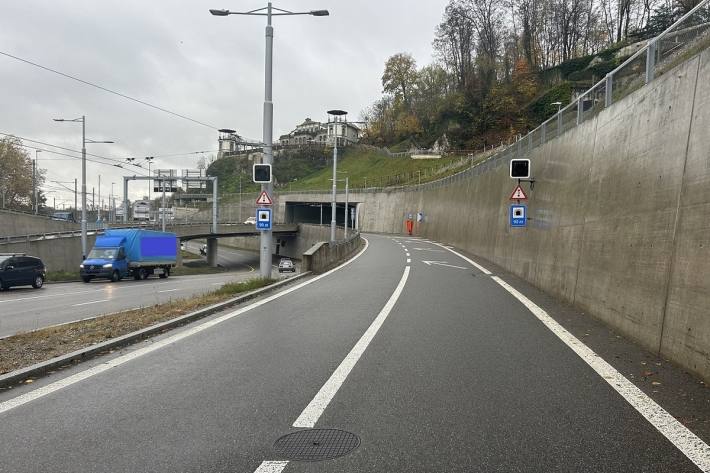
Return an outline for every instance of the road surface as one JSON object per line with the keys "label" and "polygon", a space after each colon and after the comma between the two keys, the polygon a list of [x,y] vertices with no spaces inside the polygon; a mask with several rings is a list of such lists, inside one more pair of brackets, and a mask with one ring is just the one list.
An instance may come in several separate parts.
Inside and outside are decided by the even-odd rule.
{"label": "road surface", "polygon": [[[334,272],[295,285],[286,292],[210,318],[106,357],[88,362],[0,394],[0,472],[287,472],[701,472],[689,459],[708,460],[702,442],[690,446],[683,427],[673,423],[641,393],[631,392],[620,374],[573,342],[544,317],[545,312],[487,269],[430,242],[369,235],[369,246],[358,258]],[[292,461],[273,446],[279,436],[313,427],[341,429],[359,436],[359,448],[340,458],[312,462]]]}
{"label": "road surface", "polygon": [[[49,326],[166,302],[212,291],[227,282],[239,281],[258,276],[258,271],[254,272],[254,263],[258,269],[258,255],[250,252],[230,249],[220,249],[218,263],[231,270],[230,272],[205,275],[175,276],[165,279],[153,277],[143,281],[136,281],[129,278],[116,283],[111,283],[105,280],[95,280],[88,284],[76,283],[46,284],[40,291],[29,287],[20,287],[0,292],[0,337],[12,335],[22,331],[29,331]],[[199,252],[199,245],[193,244],[195,251]],[[275,270],[272,277],[279,277]]]}

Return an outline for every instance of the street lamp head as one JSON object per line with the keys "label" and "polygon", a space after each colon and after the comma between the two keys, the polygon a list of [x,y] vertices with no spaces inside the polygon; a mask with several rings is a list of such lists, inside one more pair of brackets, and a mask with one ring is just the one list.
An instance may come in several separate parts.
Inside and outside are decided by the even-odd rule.
{"label": "street lamp head", "polygon": [[336,110],[330,110],[326,112],[330,115],[340,116],[347,115],[347,112],[342,110],[334,109]]}
{"label": "street lamp head", "polygon": [[329,11],[327,10],[314,10],[316,11],[311,11],[310,14],[314,16],[329,16]]}
{"label": "street lamp head", "polygon": [[562,105],[562,102],[556,101],[558,102],[552,102],[551,105]]}
{"label": "street lamp head", "polygon": [[54,118],[53,120],[57,122],[63,122],[67,120],[63,119]]}
{"label": "street lamp head", "polygon": [[210,9],[209,12],[214,16],[228,16],[230,12],[228,11],[230,10],[218,9]]}

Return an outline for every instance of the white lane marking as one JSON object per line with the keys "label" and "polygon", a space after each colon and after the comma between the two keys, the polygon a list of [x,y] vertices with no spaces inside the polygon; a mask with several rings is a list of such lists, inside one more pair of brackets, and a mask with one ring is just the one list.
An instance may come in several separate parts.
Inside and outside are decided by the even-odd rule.
{"label": "white lane marking", "polygon": [[[179,288],[176,288],[174,289],[165,290],[161,291],[157,291],[160,293],[174,292],[180,290]],[[214,284],[218,284],[220,283],[216,283]]]}
{"label": "white lane marking", "polygon": [[475,267],[483,273],[487,275],[491,275],[492,273],[484,267],[478,264],[469,258],[461,254],[456,251],[436,242],[431,242],[433,244],[446,249],[448,251],[463,259]]}
{"label": "white lane marking", "polygon": [[411,256],[409,252],[407,252],[406,255],[407,257]]}
{"label": "white lane marking", "polygon": [[76,307],[93,304],[105,302],[109,301],[111,299],[103,299],[105,300],[101,300],[88,302],[76,304],[73,304],[72,307]]}
{"label": "white lane marking", "polygon": [[353,368],[367,348],[395,305],[403,290],[409,275],[410,267],[406,265],[402,278],[387,302],[373,322],[337,368],[293,424],[293,427],[313,428],[320,417],[342,385]]}
{"label": "white lane marking", "polygon": [[288,465],[288,461],[263,461],[260,465],[255,471],[254,473],[279,473]]}
{"label": "white lane marking", "polygon": [[416,247],[418,248],[413,248],[413,250],[420,251],[439,252],[444,252],[444,250],[428,248],[422,248]]}
{"label": "white lane marking", "polygon": [[409,263],[411,263],[411,259],[409,258],[407,258],[406,262]]}
{"label": "white lane marking", "polygon": [[529,310],[551,331],[571,349],[596,372],[633,407],[662,434],[705,473],[710,472],[710,447],[660,406],[597,354],[559,324],[542,309],[529,299],[497,276],[491,278],[522,303]]}
{"label": "white lane marking", "polygon": [[70,376],[32,391],[26,393],[4,402],[0,403],[0,414],[67,387],[91,377],[174,343],[254,309],[286,295],[321,279],[350,264],[362,255],[369,248],[369,242],[366,238],[364,248],[351,259],[327,272],[237,310],[201,324],[137,350]]}
{"label": "white lane marking", "polygon": [[445,261],[432,261],[422,260],[424,261],[421,261],[429,266],[435,265],[454,268],[459,269],[466,270],[470,268],[468,268],[454,265],[452,265]]}

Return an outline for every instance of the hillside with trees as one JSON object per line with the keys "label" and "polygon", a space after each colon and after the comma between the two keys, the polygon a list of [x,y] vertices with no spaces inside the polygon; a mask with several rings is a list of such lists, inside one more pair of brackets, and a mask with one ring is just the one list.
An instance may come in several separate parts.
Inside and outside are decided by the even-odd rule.
{"label": "hillside with trees", "polygon": [[556,102],[569,103],[575,90],[582,90],[600,79],[636,50],[630,45],[657,35],[697,4],[696,0],[450,0],[434,33],[434,62],[419,68],[412,56],[404,52],[395,54],[386,61],[382,78],[383,96],[363,112],[363,120],[367,122],[366,142],[379,146],[389,146],[405,141],[426,148],[445,133],[454,149],[476,149],[508,140],[533,128],[557,111]]}

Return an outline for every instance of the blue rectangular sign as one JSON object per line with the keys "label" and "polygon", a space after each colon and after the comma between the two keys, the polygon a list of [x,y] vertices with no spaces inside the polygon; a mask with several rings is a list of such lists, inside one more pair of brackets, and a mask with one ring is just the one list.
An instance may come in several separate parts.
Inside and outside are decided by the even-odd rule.
{"label": "blue rectangular sign", "polygon": [[525,205],[519,204],[514,204],[510,206],[510,223],[511,227],[525,227],[527,223],[527,210]]}
{"label": "blue rectangular sign", "polygon": [[268,208],[258,208],[256,211],[256,229],[261,230],[267,231],[272,229],[272,209]]}

